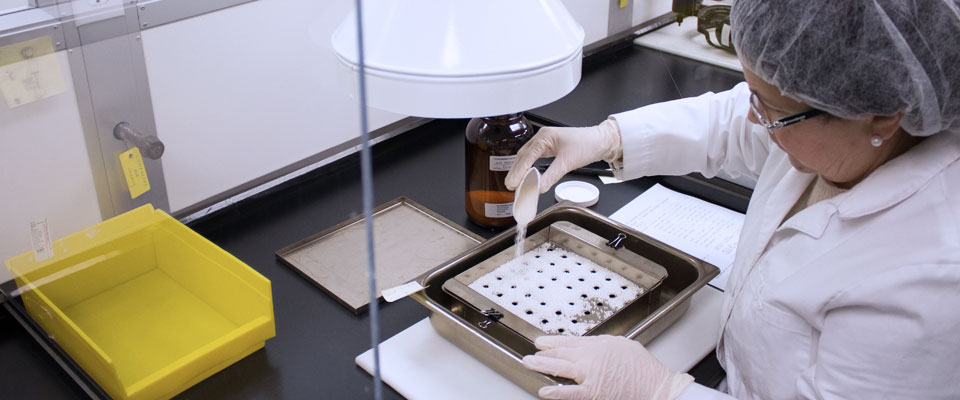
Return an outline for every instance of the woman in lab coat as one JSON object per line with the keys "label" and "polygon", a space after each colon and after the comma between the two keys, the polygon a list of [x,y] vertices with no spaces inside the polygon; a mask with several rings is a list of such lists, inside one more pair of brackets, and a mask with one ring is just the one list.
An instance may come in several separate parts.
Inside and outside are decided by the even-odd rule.
{"label": "woman in lab coat", "polygon": [[790,1],[738,0],[732,10],[733,41],[743,65],[746,81],[728,91],[653,105],[614,115],[598,126],[586,128],[545,128],[521,150],[506,186],[516,186],[520,174],[539,157],[557,156],[542,180],[541,192],[547,191],[566,172],[599,159],[607,160],[622,178],[691,173],[745,175],[757,180],[743,227],[722,310],[722,332],[716,355],[726,372],[726,394],[692,383],[690,375],[670,371],[636,342],[620,337],[546,337],[536,340],[540,353],[524,358],[524,366],[541,372],[574,379],[579,385],[543,387],[539,394],[545,398],[668,399],[734,396],[740,398],[960,398],[960,44],[960,3],[954,0]]}

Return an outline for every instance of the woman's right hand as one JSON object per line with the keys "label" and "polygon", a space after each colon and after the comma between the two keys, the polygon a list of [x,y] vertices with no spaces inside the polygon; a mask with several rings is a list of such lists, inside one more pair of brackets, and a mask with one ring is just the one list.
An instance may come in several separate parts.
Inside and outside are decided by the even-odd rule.
{"label": "woman's right hand", "polygon": [[673,372],[654,356],[639,342],[620,336],[601,335],[597,336],[540,336],[534,342],[539,351],[533,355],[525,356],[522,361],[526,368],[550,375],[572,379],[578,385],[566,385],[544,386],[537,392],[540,397],[546,399],[577,400],[606,399],[640,399],[669,400],[676,399],[693,380],[691,375]]}
{"label": "woman's right hand", "polygon": [[596,126],[579,128],[557,127],[544,127],[520,149],[514,164],[505,180],[506,187],[512,191],[518,186],[524,174],[538,158],[556,157],[541,178],[539,192],[546,193],[563,176],[573,170],[600,160],[612,162],[622,158],[622,149],[619,129],[615,120],[609,119]]}

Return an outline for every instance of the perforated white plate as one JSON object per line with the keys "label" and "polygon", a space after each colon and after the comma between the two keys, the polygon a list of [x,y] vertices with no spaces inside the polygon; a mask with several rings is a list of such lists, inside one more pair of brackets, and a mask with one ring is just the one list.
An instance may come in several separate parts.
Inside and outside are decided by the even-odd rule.
{"label": "perforated white plate", "polygon": [[476,323],[484,330],[494,321],[531,341],[545,334],[578,335],[607,333],[617,334],[636,325],[648,311],[647,307],[657,299],[657,289],[667,276],[666,269],[654,262],[616,244],[625,235],[620,233],[611,238],[604,238],[569,221],[557,221],[525,238],[521,243],[525,251],[517,258],[517,244],[501,250],[444,282],[442,289],[479,312],[486,318]]}
{"label": "perforated white plate", "polygon": [[468,286],[473,290],[543,331],[550,334],[582,335],[614,314],[644,293],[642,288],[622,276],[552,242],[546,242],[480,277]]}

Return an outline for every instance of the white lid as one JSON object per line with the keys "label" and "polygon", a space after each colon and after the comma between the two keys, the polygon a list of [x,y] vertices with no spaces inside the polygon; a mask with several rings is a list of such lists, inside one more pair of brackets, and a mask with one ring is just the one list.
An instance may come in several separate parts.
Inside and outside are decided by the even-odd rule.
{"label": "white lid", "polygon": [[[584,32],[560,0],[522,1],[510,0],[454,1],[394,0],[363,9],[367,95],[370,106],[406,115],[437,118],[462,118],[505,114],[524,111],[547,104],[569,93],[579,83]],[[355,13],[351,12],[331,36],[332,45],[343,68],[341,78],[355,92],[358,66]]]}
{"label": "white lid", "polygon": [[565,201],[569,201],[579,206],[588,207],[596,204],[599,199],[599,189],[595,186],[589,183],[580,181],[569,181],[558,184],[554,189],[555,197],[558,202]]}

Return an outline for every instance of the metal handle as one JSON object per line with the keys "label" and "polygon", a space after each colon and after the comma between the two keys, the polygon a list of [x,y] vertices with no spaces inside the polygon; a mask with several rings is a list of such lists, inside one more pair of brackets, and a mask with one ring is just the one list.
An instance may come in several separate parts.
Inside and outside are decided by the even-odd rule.
{"label": "metal handle", "polygon": [[144,134],[135,130],[127,122],[121,122],[115,126],[113,131],[114,137],[120,140],[123,140],[139,148],[145,157],[155,160],[160,159],[164,152],[165,148],[164,144],[155,136]]}

